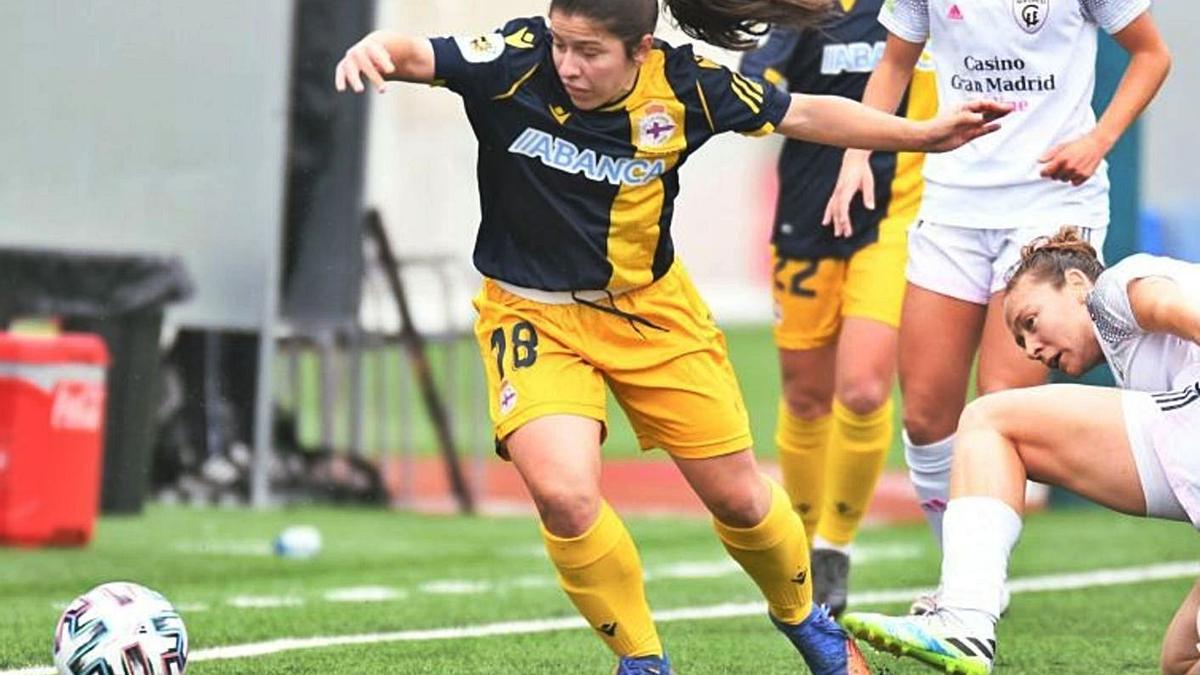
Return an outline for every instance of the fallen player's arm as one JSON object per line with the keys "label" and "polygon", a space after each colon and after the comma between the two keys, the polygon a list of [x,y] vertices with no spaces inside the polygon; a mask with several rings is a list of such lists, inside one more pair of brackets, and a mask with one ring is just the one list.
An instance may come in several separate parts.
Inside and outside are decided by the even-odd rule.
{"label": "fallen player's arm", "polygon": [[1145,277],[1129,282],[1128,293],[1132,310],[1139,325],[1146,331],[1166,333],[1200,344],[1200,306],[1195,299],[1188,298],[1173,280],[1163,277]]}

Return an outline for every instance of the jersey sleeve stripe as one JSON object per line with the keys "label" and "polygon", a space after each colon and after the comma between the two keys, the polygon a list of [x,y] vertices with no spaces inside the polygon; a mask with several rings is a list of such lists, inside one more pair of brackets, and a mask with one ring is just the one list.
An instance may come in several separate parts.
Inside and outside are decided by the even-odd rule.
{"label": "jersey sleeve stripe", "polygon": [[732,83],[731,88],[737,97],[741,99],[751,110],[756,115],[760,114],[761,109],[757,103],[756,103],[738,88],[737,83]]}
{"label": "jersey sleeve stripe", "polygon": [[769,135],[775,131],[776,127],[773,123],[768,122],[758,129],[751,131],[742,133],[742,135],[752,137],[759,137]]}
{"label": "jersey sleeve stripe", "polygon": [[540,64],[536,64],[523,75],[514,83],[510,89],[503,93],[493,97],[493,100],[499,101],[511,98],[519,89],[525,83],[535,74]]}
{"label": "jersey sleeve stripe", "polygon": [[741,87],[745,93],[757,102],[761,104],[764,99],[762,87],[756,83],[747,79],[736,73],[731,73],[733,82]]}
{"label": "jersey sleeve stripe", "polygon": [[701,105],[703,109],[706,119],[711,131],[716,132],[716,128],[712,116],[707,100],[700,82],[696,81],[696,87]]}

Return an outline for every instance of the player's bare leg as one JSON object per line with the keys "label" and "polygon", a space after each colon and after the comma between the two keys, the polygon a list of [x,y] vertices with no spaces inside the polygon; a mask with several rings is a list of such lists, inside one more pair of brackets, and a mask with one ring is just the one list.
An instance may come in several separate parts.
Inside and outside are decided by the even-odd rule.
{"label": "player's bare leg", "polygon": [[618,516],[600,497],[601,424],[596,420],[572,415],[554,415],[538,418],[520,427],[505,440],[508,453],[530,492],[541,516],[543,537],[549,557],[556,567],[560,585],[606,645],[620,658],[618,673],[656,672],[665,674],[671,672],[645,599],[642,568],[634,542]]}
{"label": "player's bare leg", "polygon": [[892,440],[894,428],[891,392],[896,370],[897,329],[877,320],[850,316],[844,318],[837,342],[837,356],[831,405],[829,442],[823,471],[819,517],[811,531],[814,602],[826,605],[836,618],[846,609],[853,542],[879,480]]}
{"label": "player's bare leg", "polygon": [[905,453],[910,476],[935,540],[940,546],[942,517],[949,494],[949,475],[954,432],[965,403],[967,384],[986,315],[984,306],[934,292],[909,283],[906,290],[899,335],[899,376],[902,395]]}
{"label": "player's bare leg", "polygon": [[1117,511],[1138,515],[1146,514],[1146,502],[1125,427],[1121,390],[1073,385],[1048,385],[996,393],[974,401],[963,413],[955,443],[951,504],[946,514],[940,607],[932,614],[916,617],[887,617],[875,614],[848,614],[845,621],[852,632],[886,649],[914,656],[948,673],[989,673],[995,654],[995,625],[1000,615],[1009,555],[1020,533],[1026,477],[1060,486]]}
{"label": "player's bare leg", "polygon": [[1200,675],[1200,613],[1200,579],[1198,579],[1178,609],[1167,629],[1163,641],[1161,659],[1161,667],[1163,675]]}

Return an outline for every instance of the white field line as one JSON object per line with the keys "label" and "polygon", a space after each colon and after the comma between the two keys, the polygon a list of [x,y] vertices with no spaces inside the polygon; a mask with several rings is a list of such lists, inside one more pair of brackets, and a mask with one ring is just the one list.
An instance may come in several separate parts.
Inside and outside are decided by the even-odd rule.
{"label": "white field line", "polygon": [[[532,634],[586,628],[586,623],[579,617],[502,622],[469,626],[338,636],[321,636],[305,638],[286,638],[257,643],[210,648],[192,651],[190,661],[224,660],[269,655],[283,652],[343,646],[397,642],[448,640],[520,634]],[[1122,585],[1189,577],[1200,575],[1200,562],[1177,562],[1145,566],[1096,570],[1090,572],[1029,577],[1009,580],[1009,588],[1012,593],[1047,592]],[[673,609],[654,613],[654,620],[660,622],[713,619],[761,615],[765,613],[764,604],[760,601]],[[932,590],[928,588],[904,588],[857,593],[850,596],[850,604],[865,605],[908,602],[917,595]],[[56,675],[53,668],[39,666],[13,670],[0,671],[0,675]]]}
{"label": "white field line", "polygon": [[[412,592],[434,595],[478,595],[515,589],[557,588],[557,581],[548,570],[544,575],[531,575],[495,581],[458,579],[438,579],[420,583]],[[648,567],[643,573],[647,582],[677,579],[706,579],[743,574],[741,568],[729,557],[714,560],[686,561]],[[319,596],[326,602],[353,603],[390,602],[404,599],[410,595],[410,590],[386,586],[367,586],[363,587],[332,588]],[[863,545],[854,550],[854,564],[859,567],[889,560],[901,560],[917,558],[922,554],[922,546],[908,544]],[[224,600],[227,607],[250,610],[305,607],[310,600],[300,596],[248,596],[240,595]],[[183,614],[209,611],[209,605],[197,602],[176,605]],[[61,612],[70,603],[62,601],[53,604],[55,610]]]}

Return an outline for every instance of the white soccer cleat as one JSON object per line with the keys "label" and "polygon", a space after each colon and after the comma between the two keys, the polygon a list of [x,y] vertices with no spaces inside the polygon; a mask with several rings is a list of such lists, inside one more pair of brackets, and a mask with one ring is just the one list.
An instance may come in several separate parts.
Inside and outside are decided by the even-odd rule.
{"label": "white soccer cleat", "polygon": [[939,608],[926,615],[893,617],[880,614],[850,612],[842,617],[841,623],[850,633],[879,649],[901,656],[915,658],[943,672],[958,675],[988,675],[992,670],[996,644],[993,635],[975,634],[954,616],[953,610]]}
{"label": "white soccer cleat", "polygon": [[[914,599],[909,608],[908,614],[914,616],[921,616],[936,612],[939,606],[941,588],[939,587],[933,591],[919,595]],[[1011,593],[1005,585],[1002,590],[1000,613],[1002,617],[1006,615],[1011,601]]]}

